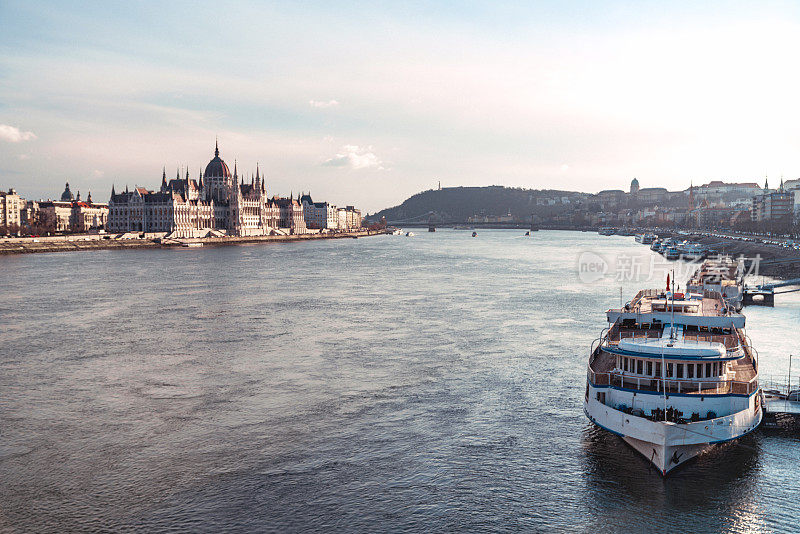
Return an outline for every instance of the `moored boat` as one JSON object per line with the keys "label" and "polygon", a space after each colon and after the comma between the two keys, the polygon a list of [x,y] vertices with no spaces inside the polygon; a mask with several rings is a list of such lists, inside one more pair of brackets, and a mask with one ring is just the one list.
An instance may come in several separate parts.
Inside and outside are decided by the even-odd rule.
{"label": "moored boat", "polygon": [[729,305],[738,310],[742,309],[744,278],[744,264],[728,256],[721,255],[714,258],[710,258],[703,262],[693,274],[687,283],[687,291],[693,292],[712,291],[719,292]]}
{"label": "moored boat", "polygon": [[674,245],[670,245],[663,249],[663,254],[666,259],[671,260],[676,260],[680,258],[681,254],[681,250],[677,245],[673,244]]}
{"label": "moored boat", "polygon": [[642,244],[652,244],[657,238],[656,234],[650,233],[640,233],[635,235],[635,241]]}
{"label": "moored boat", "polygon": [[729,308],[720,293],[708,290],[701,293],[681,294],[653,289],[640,291],[624,308],[607,310],[609,326],[591,346],[583,411],[592,423],[619,436],[648,460],[664,475],[676,467],[711,449],[714,445],[735,440],[757,428],[763,417],[763,399],[758,384],[758,356],[744,333],[745,317]]}

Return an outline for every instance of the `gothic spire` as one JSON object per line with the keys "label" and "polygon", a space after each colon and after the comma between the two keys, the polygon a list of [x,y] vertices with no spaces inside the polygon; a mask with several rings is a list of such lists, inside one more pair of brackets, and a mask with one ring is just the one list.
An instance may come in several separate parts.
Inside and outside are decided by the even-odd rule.
{"label": "gothic spire", "polygon": [[238,172],[237,161],[235,158],[234,171],[234,179],[238,177]]}
{"label": "gothic spire", "polygon": [[219,138],[215,138],[215,157],[219,157],[218,139]]}
{"label": "gothic spire", "polygon": [[87,201],[90,205],[92,202],[91,191],[89,190],[87,198]]}
{"label": "gothic spire", "polygon": [[116,192],[115,194],[115,187],[113,183],[112,184],[112,188],[111,195],[112,197],[115,196]]}
{"label": "gothic spire", "polygon": [[765,176],[765,187],[764,185],[765,192],[769,189],[768,184],[768,178],[766,174]]}

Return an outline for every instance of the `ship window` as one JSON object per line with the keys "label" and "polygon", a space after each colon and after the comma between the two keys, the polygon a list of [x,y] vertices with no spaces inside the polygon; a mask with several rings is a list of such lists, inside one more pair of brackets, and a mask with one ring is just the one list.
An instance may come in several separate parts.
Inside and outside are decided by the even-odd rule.
{"label": "ship window", "polygon": [[648,361],[647,364],[647,375],[652,376],[653,372],[652,374],[653,368],[652,361]]}
{"label": "ship window", "polygon": [[693,364],[686,364],[687,370],[687,378],[694,378],[694,371],[695,365]]}
{"label": "ship window", "polygon": [[655,376],[661,376],[661,364],[660,362],[656,362],[656,369]]}
{"label": "ship window", "polygon": [[702,378],[703,376],[703,367],[704,367],[702,363],[698,363],[700,364],[697,364],[697,378]]}
{"label": "ship window", "polygon": [[643,361],[641,360],[637,360],[637,371],[636,371],[639,375],[643,374]]}
{"label": "ship window", "polygon": [[706,377],[710,377],[711,375],[712,368],[712,364],[710,363],[706,363],[705,368],[706,366]]}
{"label": "ship window", "polygon": [[627,372],[628,370],[628,359],[629,358],[625,357],[623,359],[623,370]]}
{"label": "ship window", "polygon": [[683,378],[683,372],[684,364],[676,364],[676,377],[679,378]]}
{"label": "ship window", "polygon": [[672,363],[668,363],[667,366],[667,377],[672,377],[673,375],[673,365]]}

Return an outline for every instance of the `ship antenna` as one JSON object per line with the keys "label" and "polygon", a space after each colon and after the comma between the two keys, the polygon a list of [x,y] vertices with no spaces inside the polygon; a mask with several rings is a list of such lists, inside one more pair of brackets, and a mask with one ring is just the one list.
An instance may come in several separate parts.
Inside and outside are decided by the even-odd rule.
{"label": "ship antenna", "polygon": [[665,423],[667,419],[667,407],[666,384],[666,369],[664,349],[664,344],[662,340],[661,347],[661,364],[662,362],[661,371],[661,381],[662,393],[664,404],[664,410],[663,415]]}
{"label": "ship antenna", "polygon": [[673,268],[672,273],[672,277],[671,308],[671,320],[670,341],[673,341],[675,339],[674,336],[675,331],[674,324],[674,308],[675,286],[675,274]]}

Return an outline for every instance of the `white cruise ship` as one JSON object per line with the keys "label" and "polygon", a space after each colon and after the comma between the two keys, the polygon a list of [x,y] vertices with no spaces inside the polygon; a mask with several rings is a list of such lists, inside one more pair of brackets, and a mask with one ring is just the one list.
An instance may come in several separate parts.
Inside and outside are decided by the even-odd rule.
{"label": "white cruise ship", "polygon": [[757,352],[752,349],[744,332],[745,317],[732,309],[718,292],[710,291],[686,295],[652,289],[640,291],[624,308],[607,310],[608,326],[591,346],[584,406],[585,413],[592,423],[617,435],[648,459],[663,475],[717,444],[734,440],[756,429],[761,422],[763,399],[758,384]]}
{"label": "white cruise ship", "polygon": [[640,233],[635,235],[635,241],[638,243],[651,245],[658,237],[658,236],[652,233]]}

